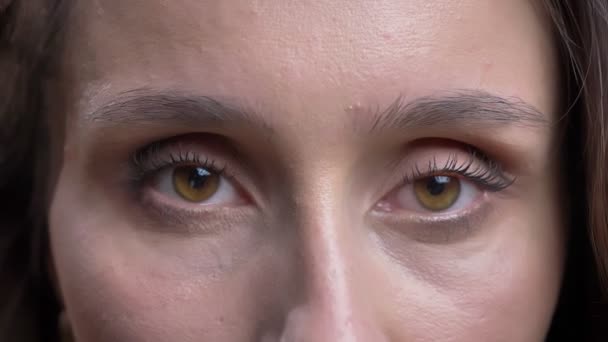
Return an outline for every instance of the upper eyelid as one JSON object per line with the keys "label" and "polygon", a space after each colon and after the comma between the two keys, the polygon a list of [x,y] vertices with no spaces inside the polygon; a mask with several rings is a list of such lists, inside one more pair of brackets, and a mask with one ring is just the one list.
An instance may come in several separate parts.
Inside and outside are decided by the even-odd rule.
{"label": "upper eyelid", "polygon": [[164,168],[169,167],[190,164],[202,165],[207,168],[211,169],[217,173],[230,176],[226,173],[228,162],[210,151],[198,152],[196,147],[185,147],[186,145],[179,142],[163,141],[152,143],[136,151],[132,156],[130,164],[133,174],[132,178],[137,181],[141,181],[152,173],[157,172]]}
{"label": "upper eyelid", "polygon": [[[479,164],[485,164],[484,160],[480,160],[472,153],[466,162],[460,163],[456,154],[452,154],[445,162],[442,167],[437,161],[437,156],[433,156],[433,158],[428,162],[428,166],[426,171],[422,171],[418,165],[419,164],[415,164],[414,168],[417,176],[426,176],[437,172],[441,172],[450,171],[459,173],[460,172],[464,173],[469,171],[472,166],[475,165],[476,159],[481,163]],[[476,170],[482,169],[482,165],[477,165],[475,169]]]}
{"label": "upper eyelid", "polygon": [[[137,150],[131,156],[131,168],[134,173],[134,180],[142,179],[145,175],[164,167],[187,163],[203,165],[212,168],[215,172],[224,173],[229,168],[228,176],[238,180],[249,173],[242,175],[239,169],[243,160],[239,156],[238,151],[233,148],[226,148],[225,143],[217,144],[214,138],[210,139],[204,138],[202,142],[196,135],[192,135],[193,139],[189,136],[180,136],[153,142]],[[461,146],[460,148],[456,147],[450,147],[448,157],[445,161],[437,160],[443,150],[424,153],[427,157],[417,158],[426,162],[410,163],[410,170],[402,169],[401,184],[406,183],[435,174],[446,172],[468,176],[472,175],[478,178],[483,177],[494,182],[495,188],[507,188],[515,179],[502,170],[501,165],[476,148],[470,145]],[[402,164],[403,160],[393,165],[398,168],[398,164]],[[417,153],[409,150],[408,154],[415,154]],[[428,157],[429,153],[432,157]]]}
{"label": "upper eyelid", "polygon": [[421,169],[420,164],[416,163],[411,171],[404,178],[403,183],[410,183],[418,179],[449,172],[461,175],[478,182],[494,191],[499,191],[505,189],[515,182],[516,178],[509,175],[503,170],[500,164],[473,149],[469,149],[467,160],[463,162],[459,161],[457,154],[451,154],[443,164],[437,162],[437,157],[433,156],[428,162],[425,169]]}
{"label": "upper eyelid", "polygon": [[183,152],[182,151],[174,152],[169,151],[165,153],[159,153],[153,156],[151,155],[145,158],[137,158],[134,163],[139,169],[148,170],[158,169],[169,166],[185,164],[189,164],[204,165],[204,166],[212,169],[217,172],[221,172],[225,169],[225,165],[219,166],[217,161],[208,156],[189,151]]}

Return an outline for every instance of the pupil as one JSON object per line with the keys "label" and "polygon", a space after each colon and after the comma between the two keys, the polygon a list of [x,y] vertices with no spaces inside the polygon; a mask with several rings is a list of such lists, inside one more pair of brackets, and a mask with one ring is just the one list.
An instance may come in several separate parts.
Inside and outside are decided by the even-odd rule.
{"label": "pupil", "polygon": [[203,188],[211,175],[212,174],[205,169],[200,167],[198,167],[191,170],[188,181],[191,188],[196,189]]}
{"label": "pupil", "polygon": [[450,177],[442,176],[435,176],[430,178],[426,186],[426,187],[428,191],[432,196],[436,196],[440,195],[445,191],[447,184],[449,184],[451,180]]}

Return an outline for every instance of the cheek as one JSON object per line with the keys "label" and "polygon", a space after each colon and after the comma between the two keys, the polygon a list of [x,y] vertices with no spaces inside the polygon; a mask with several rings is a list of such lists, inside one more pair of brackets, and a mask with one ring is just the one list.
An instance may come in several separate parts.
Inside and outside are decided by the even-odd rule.
{"label": "cheek", "polygon": [[[184,266],[175,262],[157,262],[159,255],[144,248],[130,248],[129,244],[122,243],[116,248],[116,241],[92,236],[89,241],[70,248],[61,248],[69,239],[56,242],[55,262],[59,272],[61,288],[70,319],[77,336],[84,341],[197,341],[201,340],[218,341],[244,341],[255,340],[258,328],[265,323],[262,319],[276,316],[274,310],[280,308],[287,294],[281,291],[289,280],[289,271],[272,256],[273,251],[260,251],[258,256],[242,265],[234,272],[212,272],[175,270]],[[65,231],[72,229],[99,230],[105,228],[65,224]],[[185,259],[186,264],[194,262]],[[125,249],[130,251],[126,256]]]}
{"label": "cheek", "polygon": [[443,341],[458,336],[457,341],[542,341],[548,330],[559,293],[563,268],[563,246],[561,230],[556,222],[539,222],[525,216],[518,219],[507,219],[500,223],[496,234],[491,237],[485,236],[482,244],[473,246],[466,254],[459,250],[417,250],[400,262],[399,277],[392,277],[390,292],[396,294],[396,306],[394,312],[399,312],[399,325],[408,325],[416,336],[427,337],[433,333],[432,340]]}
{"label": "cheek", "polygon": [[240,235],[215,243],[195,239],[159,236],[128,223],[127,217],[105,200],[86,201],[86,194],[76,182],[65,180],[73,177],[62,177],[59,182],[50,215],[51,241],[54,261],[66,310],[76,336],[82,341],[92,342],[121,341],[241,341],[256,340],[256,335],[264,325],[272,325],[276,313],[289,298],[290,293],[281,289],[291,287],[288,283],[294,279],[288,267],[289,255],[275,243],[261,243],[247,235]]}

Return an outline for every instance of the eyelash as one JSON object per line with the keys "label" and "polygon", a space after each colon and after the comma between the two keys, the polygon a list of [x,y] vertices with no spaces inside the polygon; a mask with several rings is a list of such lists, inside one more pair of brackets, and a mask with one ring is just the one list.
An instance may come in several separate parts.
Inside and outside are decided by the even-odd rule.
{"label": "eyelash", "polygon": [[219,175],[230,177],[228,173],[225,165],[218,166],[216,161],[207,157],[203,158],[197,153],[182,150],[178,148],[163,154],[160,152],[171,148],[173,146],[166,146],[162,143],[154,143],[136,152],[132,159],[131,163],[135,172],[133,179],[138,182],[144,181],[149,176],[163,169],[183,165],[196,165],[214,172]]}
{"label": "eyelash", "polygon": [[504,172],[500,164],[492,160],[474,149],[470,149],[468,158],[463,162],[458,160],[457,155],[450,155],[444,164],[440,165],[435,157],[427,164],[426,170],[422,170],[417,164],[413,169],[403,180],[403,184],[409,184],[421,179],[439,175],[449,175],[451,174],[459,176],[469,181],[473,182],[491,192],[499,192],[509,187],[515,182],[516,178],[508,175]]}
{"label": "eyelash", "polygon": [[[410,184],[420,179],[431,177],[437,175],[456,175],[474,183],[490,192],[498,192],[504,190],[514,183],[516,179],[507,175],[502,169],[501,165],[471,147],[468,152],[467,160],[460,161],[456,155],[450,155],[446,162],[441,165],[435,156],[422,170],[419,165],[415,165],[411,172],[404,177],[402,184]],[[207,157],[203,158],[198,154],[177,148],[167,153],[160,153],[171,148],[171,144],[156,142],[136,152],[132,159],[132,164],[135,171],[134,180],[139,183],[146,180],[149,176],[163,169],[183,165],[193,164],[211,170],[217,174],[232,178],[224,165],[218,166],[216,161]]]}

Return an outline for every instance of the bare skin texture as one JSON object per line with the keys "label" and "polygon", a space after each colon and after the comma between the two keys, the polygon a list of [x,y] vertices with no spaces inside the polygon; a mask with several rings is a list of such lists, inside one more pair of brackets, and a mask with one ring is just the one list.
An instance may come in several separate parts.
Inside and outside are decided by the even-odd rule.
{"label": "bare skin texture", "polygon": [[[552,43],[549,23],[540,4],[523,0],[286,1],[83,0],[73,11],[65,61],[68,100],[63,158],[50,210],[51,247],[61,296],[78,342],[220,341],[541,341],[547,332],[557,300],[565,252],[555,123],[560,113],[557,56]],[[183,165],[223,171],[218,189],[203,201],[188,201],[175,191],[174,170]],[[461,192],[455,203],[442,211],[422,206],[414,185],[430,173],[458,182]]]}

